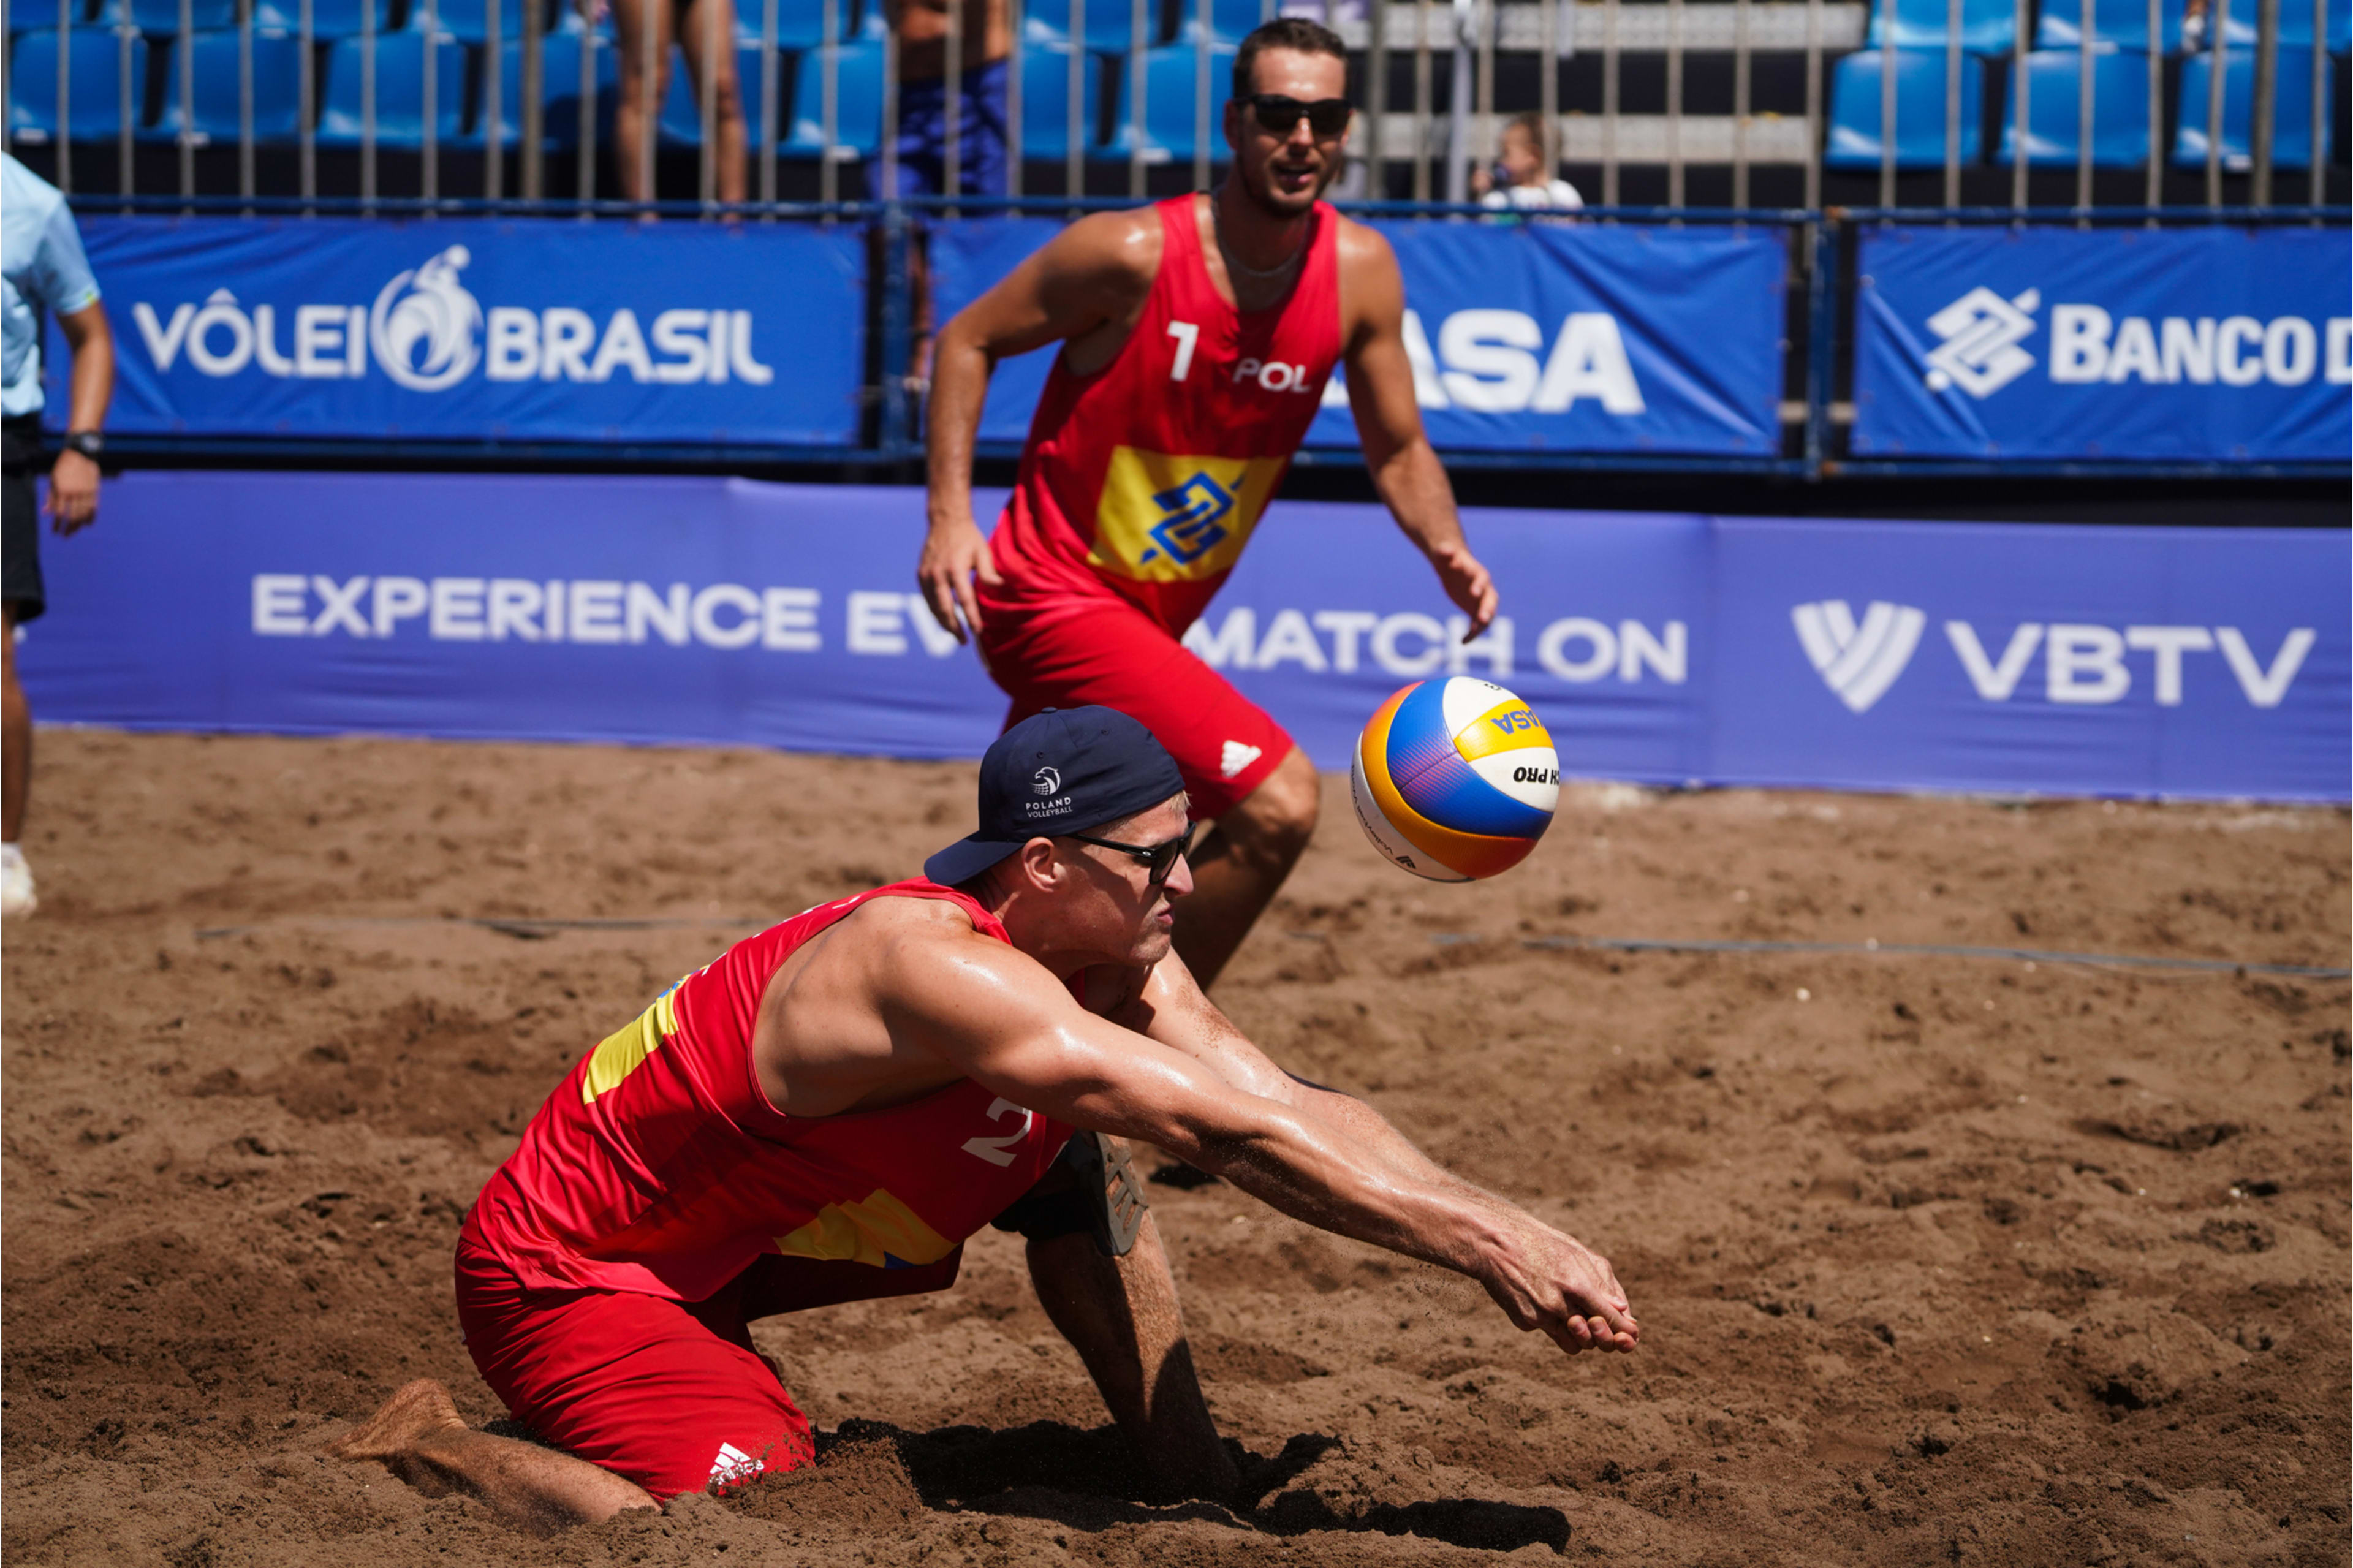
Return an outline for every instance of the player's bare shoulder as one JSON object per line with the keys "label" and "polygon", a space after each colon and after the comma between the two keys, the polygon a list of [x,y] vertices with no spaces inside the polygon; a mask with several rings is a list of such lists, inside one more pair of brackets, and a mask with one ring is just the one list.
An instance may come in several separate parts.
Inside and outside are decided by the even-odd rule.
{"label": "player's bare shoulder", "polygon": [[1401,321],[1404,295],[1401,277],[1391,244],[1376,228],[1337,214],[1338,227],[1335,241],[1344,336],[1353,343],[1365,330]]}
{"label": "player's bare shoulder", "polygon": [[1089,287],[1125,300],[1140,300],[1148,291],[1156,277],[1165,247],[1164,230],[1155,209],[1148,207],[1092,214],[1069,226],[1039,254],[1050,284]]}

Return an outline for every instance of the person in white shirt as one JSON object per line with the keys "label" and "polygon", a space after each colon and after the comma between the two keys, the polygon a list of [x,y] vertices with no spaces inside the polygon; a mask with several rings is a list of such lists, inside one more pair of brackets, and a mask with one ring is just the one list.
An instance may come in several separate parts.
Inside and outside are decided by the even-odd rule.
{"label": "person in white shirt", "polygon": [[1529,111],[1516,116],[1506,123],[1501,134],[1498,159],[1493,167],[1473,170],[1472,185],[1483,206],[1497,209],[1531,209],[1577,210],[1585,205],[1575,186],[1558,177],[1546,151],[1542,116]]}
{"label": "person in white shirt", "polygon": [[5,549],[0,561],[0,915],[28,915],[35,906],[33,881],[18,845],[28,793],[32,728],[15,659],[16,628],[44,613],[45,595],[38,554],[38,510],[34,477],[43,461],[41,311],[54,314],[71,351],[69,412],[61,450],[48,468],[48,510],[56,533],[68,536],[95,520],[100,477],[100,427],[112,388],[114,358],[111,330],[77,230],[62,194],[5,153],[0,153],[0,416],[5,491],[0,517]]}

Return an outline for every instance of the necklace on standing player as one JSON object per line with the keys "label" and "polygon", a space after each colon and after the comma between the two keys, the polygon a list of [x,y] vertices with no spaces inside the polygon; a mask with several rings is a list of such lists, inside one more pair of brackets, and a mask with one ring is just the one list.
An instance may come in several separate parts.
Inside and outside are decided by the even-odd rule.
{"label": "necklace on standing player", "polygon": [[1224,239],[1218,199],[1213,195],[1211,208],[1213,234],[1223,261],[1229,272],[1239,273],[1250,279],[1263,280],[1278,279],[1298,265],[1309,246],[1304,239],[1288,258],[1271,268],[1251,268],[1239,262]]}

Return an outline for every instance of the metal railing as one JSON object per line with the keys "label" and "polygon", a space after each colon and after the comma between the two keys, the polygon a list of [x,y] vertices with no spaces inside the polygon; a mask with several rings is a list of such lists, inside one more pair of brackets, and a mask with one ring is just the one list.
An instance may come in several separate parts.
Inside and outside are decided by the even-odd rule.
{"label": "metal railing", "polygon": [[[1466,202],[1514,111],[1536,115],[1547,167],[1606,205],[1878,205],[2051,204],[2072,168],[2072,205],[2325,205],[2329,188],[2332,47],[2330,0],[2196,0],[2187,26],[2166,0],[1281,0],[1332,24],[1354,52],[1363,91],[1346,195]],[[322,196],[322,164],[367,204],[389,197],[388,174],[417,198],[549,203],[551,160],[569,155],[579,211],[615,195],[649,208],[692,147],[694,203],[707,215],[730,208],[723,76],[736,68],[736,102],[750,98],[756,205],[900,192],[906,115],[899,40],[873,0],[757,0],[756,26],[704,5],[700,39],[664,44],[658,0],[640,0],[629,40],[562,0],[359,0],[322,26],[322,1],[202,0],[0,0],[9,31],[6,91],[10,145],[48,151],[57,182],[70,193],[103,186],[87,154],[111,140],[115,194]],[[924,187],[948,198],[1025,195],[1054,171],[1028,153],[1059,141],[1062,195],[1206,187],[1222,166],[1223,71],[1244,23],[1273,16],[1278,0],[1226,10],[1207,0],[946,0],[936,115],[955,126],[992,68],[1005,71],[1005,184],[982,190],[962,136],[937,137]],[[973,62],[966,26],[990,3],[1013,43],[1009,60]],[[656,83],[684,66],[698,56],[691,126],[667,121]],[[629,146],[599,152],[607,117],[632,82]],[[1059,76],[1061,125],[1034,123],[1032,96]],[[551,79],[558,39],[577,80]],[[37,85],[17,79],[26,59],[55,73]],[[2300,93],[2303,123],[2281,125],[2282,109]],[[617,90],[606,78],[618,52],[629,54]],[[2037,112],[2036,94],[2076,97]],[[1401,68],[1411,100],[1392,102]]]}

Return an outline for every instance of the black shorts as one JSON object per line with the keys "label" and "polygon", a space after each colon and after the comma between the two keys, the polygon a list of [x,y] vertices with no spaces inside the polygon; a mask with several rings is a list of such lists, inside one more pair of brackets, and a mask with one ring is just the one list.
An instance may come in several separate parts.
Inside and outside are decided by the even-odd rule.
{"label": "black shorts", "polygon": [[39,521],[35,479],[43,454],[38,414],[0,419],[0,597],[14,605],[16,623],[23,624],[38,617],[45,609],[45,593],[39,558]]}

